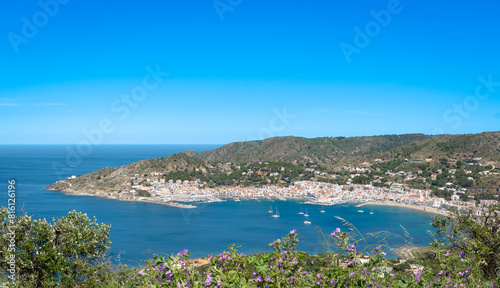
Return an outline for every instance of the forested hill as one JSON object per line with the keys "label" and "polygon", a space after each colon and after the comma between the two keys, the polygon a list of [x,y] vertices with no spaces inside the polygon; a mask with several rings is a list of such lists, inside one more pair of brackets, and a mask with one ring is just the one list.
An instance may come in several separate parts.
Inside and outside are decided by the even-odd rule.
{"label": "forested hill", "polygon": [[244,163],[266,161],[295,162],[293,163],[317,162],[328,163],[336,161],[348,156],[369,154],[377,152],[383,152],[415,142],[427,140],[434,137],[422,134],[405,134],[403,135],[392,135],[356,137],[326,137],[309,139],[300,137],[279,137],[271,138],[260,141],[237,142],[228,144],[216,149],[199,153],[188,152],[189,155],[210,162],[223,162]]}
{"label": "forested hill", "polygon": [[[436,188],[441,182],[466,181],[460,186],[475,187],[498,187],[500,179],[496,170],[500,165],[500,132],[486,132],[477,134],[428,136],[421,134],[391,135],[366,137],[354,137],[318,138],[310,139],[298,137],[279,137],[258,141],[232,143],[213,150],[199,153],[188,151],[163,158],[148,159],[116,168],[104,168],[98,171],[55,183],[46,189],[52,190],[92,194],[99,193],[107,195],[127,190],[133,178],[150,177],[180,180],[201,179],[222,185],[257,184],[268,183],[266,170],[279,170],[287,166],[286,171],[272,178],[273,183],[288,184],[298,179],[315,178],[313,174],[304,172],[307,167],[314,167],[329,175],[337,175],[326,180],[338,183],[348,183],[349,175],[341,172],[344,166],[355,167],[359,165],[380,174],[363,178],[364,182],[368,183],[388,171],[406,171],[416,175],[419,170],[421,175],[408,183],[415,187],[428,188],[435,180]],[[468,165],[471,175],[465,175],[463,169],[457,175],[439,174],[448,177],[436,179],[430,177],[439,170],[463,168]],[[252,177],[242,174],[253,165],[261,165],[253,168],[261,174]],[[278,168],[267,167],[268,162]],[[394,181],[407,181],[403,179],[390,179]],[[389,180],[385,177],[382,182]]]}
{"label": "forested hill", "polygon": [[341,160],[338,164],[353,164],[365,162],[371,162],[376,159],[387,160],[398,159],[402,160],[407,159],[409,160],[414,159],[448,159],[460,161],[470,160],[475,158],[483,161],[500,162],[500,131],[494,132],[485,132],[477,134],[447,135],[440,135],[424,141],[420,141],[401,146],[387,151],[379,151],[363,155],[352,155]]}

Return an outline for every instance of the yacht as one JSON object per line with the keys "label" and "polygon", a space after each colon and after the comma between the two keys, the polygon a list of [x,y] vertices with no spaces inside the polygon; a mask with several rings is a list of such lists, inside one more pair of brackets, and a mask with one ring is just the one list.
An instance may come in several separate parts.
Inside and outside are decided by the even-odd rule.
{"label": "yacht", "polygon": [[320,213],[325,213],[324,207],[323,205],[320,211]]}
{"label": "yacht", "polygon": [[305,213],[302,211],[302,207],[300,212],[298,212],[299,215],[303,215]]}
{"label": "yacht", "polygon": [[361,209],[356,212],[360,213],[364,213],[364,210]]}
{"label": "yacht", "polygon": [[306,217],[306,221],[305,219],[304,224],[308,225],[311,224],[311,220],[310,222],[308,217]]}
{"label": "yacht", "polygon": [[270,210],[268,210],[268,213],[272,214],[273,213],[272,206],[270,206]]}
{"label": "yacht", "polygon": [[275,218],[279,218],[280,217],[277,207],[276,208],[276,214],[273,214],[272,217]]}
{"label": "yacht", "polygon": [[307,208],[306,211],[304,215],[306,217],[310,216],[309,215],[307,211]]}

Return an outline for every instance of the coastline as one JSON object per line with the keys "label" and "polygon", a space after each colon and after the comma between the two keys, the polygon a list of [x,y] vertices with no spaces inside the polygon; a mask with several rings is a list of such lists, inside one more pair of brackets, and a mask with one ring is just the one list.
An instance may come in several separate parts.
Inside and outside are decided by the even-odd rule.
{"label": "coastline", "polygon": [[[180,208],[189,209],[197,208],[197,206],[178,203],[165,202],[161,201],[157,201],[149,199],[139,198],[134,198],[130,199],[113,196],[98,194],[85,193],[81,193],[74,191],[61,191],[59,190],[45,189],[54,191],[61,192],[67,195],[80,196],[88,196],[99,197],[114,200],[132,202],[142,202],[146,203],[157,204],[174,207]],[[365,202],[355,206],[357,207],[361,207],[369,205],[400,207],[420,211],[420,212],[429,213],[442,216],[448,216],[449,213],[432,207],[424,206],[419,206],[407,204],[403,204],[391,202]],[[309,200],[301,197],[289,197],[284,199],[272,198],[268,198],[273,202],[277,200],[285,201],[290,199],[291,200]],[[300,204],[318,205],[325,206],[333,206],[335,205],[342,204],[344,203],[327,204],[323,203],[319,203],[307,201]],[[239,199],[248,200],[258,200],[257,198],[247,197],[239,197]],[[230,197],[226,199],[232,199]],[[261,199],[267,199],[266,197]]]}
{"label": "coastline", "polygon": [[114,196],[104,195],[85,193],[79,193],[71,191],[65,191],[49,190],[47,191],[52,191],[64,193],[65,195],[74,196],[79,196],[98,197],[107,199],[112,200],[122,201],[129,202],[141,202],[146,203],[163,205],[173,207],[185,209],[192,209],[197,208],[197,206],[172,202],[166,202],[158,201],[147,199],[141,199],[137,198],[133,199],[127,199]]}
{"label": "coastline", "polygon": [[435,214],[443,216],[448,216],[449,213],[435,208],[425,206],[421,206],[402,204],[397,203],[379,202],[369,202],[359,205],[359,207],[361,207],[367,205],[389,206],[406,208],[416,210],[427,213]]}

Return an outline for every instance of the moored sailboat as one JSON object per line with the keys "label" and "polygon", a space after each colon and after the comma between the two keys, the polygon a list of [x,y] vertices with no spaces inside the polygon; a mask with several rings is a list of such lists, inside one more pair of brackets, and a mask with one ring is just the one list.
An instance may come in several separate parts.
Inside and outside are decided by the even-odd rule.
{"label": "moored sailboat", "polygon": [[280,216],[276,205],[276,214],[272,215],[273,218],[279,218]]}
{"label": "moored sailboat", "polygon": [[306,215],[306,221],[305,219],[304,224],[308,225],[311,224],[311,220],[310,222],[309,219]]}

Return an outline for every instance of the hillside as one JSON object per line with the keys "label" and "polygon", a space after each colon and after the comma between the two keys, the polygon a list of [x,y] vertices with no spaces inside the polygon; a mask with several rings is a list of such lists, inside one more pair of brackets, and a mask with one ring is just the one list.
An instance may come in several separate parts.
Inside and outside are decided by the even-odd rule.
{"label": "hillside", "polygon": [[500,178],[497,173],[500,162],[500,132],[486,132],[478,134],[429,136],[420,134],[392,135],[367,137],[335,138],[323,138],[279,137],[258,141],[232,143],[213,150],[199,153],[188,151],[162,158],[144,160],[117,168],[107,168],[71,179],[67,179],[54,183],[45,189],[51,190],[87,194],[127,197],[155,194],[161,186],[169,181],[195,181],[198,188],[221,186],[253,186],[272,185],[287,186],[298,180],[308,180],[342,184],[357,184],[390,185],[390,183],[405,183],[416,189],[430,189],[436,193],[448,197],[458,189],[474,188],[497,189],[500,184]]}
{"label": "hillside", "polygon": [[369,154],[361,155],[355,155],[342,159],[342,163],[351,163],[353,164],[365,162],[372,162],[376,159],[380,159],[385,161],[396,159],[432,159],[436,160],[441,159],[464,160],[476,158],[481,158],[481,162],[500,162],[500,131],[494,132],[485,132],[477,134],[449,135],[441,135],[429,139],[408,144],[386,151],[377,151]]}
{"label": "hillside", "polygon": [[137,175],[140,177],[148,177],[151,173],[155,173],[159,171],[163,173],[168,173],[174,171],[192,171],[196,168],[205,165],[201,160],[182,154],[175,154],[165,158],[159,158],[142,160],[131,164],[116,168],[104,168],[97,171],[80,176],[74,179],[66,179],[55,183],[46,188],[48,190],[67,192],[74,192],[82,194],[110,194],[119,193],[128,189],[124,189],[123,184],[130,182],[130,177]]}
{"label": "hillside", "polygon": [[308,139],[300,137],[279,137],[271,138],[260,141],[237,142],[228,144],[216,149],[199,153],[198,154],[192,153],[190,155],[209,162],[223,162],[244,163],[264,161],[274,161],[294,163],[320,162],[325,163],[329,163],[334,162],[351,155],[361,155],[385,151],[419,141],[427,140],[434,137],[421,134],[406,134],[404,135],[390,135],[366,137],[329,137]]}

